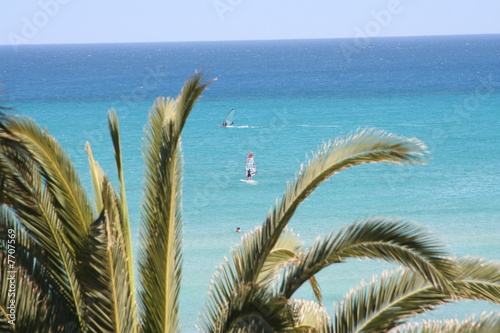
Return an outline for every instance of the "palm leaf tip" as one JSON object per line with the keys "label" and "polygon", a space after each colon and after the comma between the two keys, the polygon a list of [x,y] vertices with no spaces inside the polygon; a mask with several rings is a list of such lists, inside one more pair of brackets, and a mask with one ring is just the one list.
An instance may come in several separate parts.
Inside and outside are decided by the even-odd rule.
{"label": "palm leaf tip", "polygon": [[479,318],[474,315],[468,317],[461,321],[457,318],[444,320],[425,320],[421,323],[408,323],[396,332],[423,333],[441,332],[480,333],[493,333],[500,332],[500,312],[491,312],[489,313],[482,313]]}
{"label": "palm leaf tip", "polygon": [[402,137],[384,130],[380,130],[373,128],[367,129],[359,129],[343,138],[335,140],[331,148],[334,150],[338,149],[353,153],[346,155],[352,159],[356,157],[372,162],[381,162],[404,163],[419,164],[427,162],[428,158],[427,146],[420,140],[416,138],[408,138]]}

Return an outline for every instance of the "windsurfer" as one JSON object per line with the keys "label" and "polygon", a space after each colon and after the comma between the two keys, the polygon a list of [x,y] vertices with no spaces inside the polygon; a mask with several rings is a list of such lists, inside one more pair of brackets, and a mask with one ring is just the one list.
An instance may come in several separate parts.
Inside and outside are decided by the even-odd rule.
{"label": "windsurfer", "polygon": [[223,127],[227,127],[233,125],[235,117],[236,110],[234,109],[232,109],[226,116],[223,121],[221,125],[219,125],[217,126]]}
{"label": "windsurfer", "polygon": [[256,169],[256,165],[254,161],[253,156],[254,156],[252,152],[249,152],[247,156],[246,167],[246,174],[247,180],[252,180],[250,179],[255,175],[257,171]]}

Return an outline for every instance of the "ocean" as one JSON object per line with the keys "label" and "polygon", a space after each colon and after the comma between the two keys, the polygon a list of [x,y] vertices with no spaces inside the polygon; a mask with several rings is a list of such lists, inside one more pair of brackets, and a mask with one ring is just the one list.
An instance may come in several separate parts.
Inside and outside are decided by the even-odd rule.
{"label": "ocean", "polygon": [[[470,35],[395,38],[256,41],[64,45],[0,46],[0,75],[3,105],[14,108],[15,113],[32,117],[50,132],[70,154],[86,187],[92,192],[84,143],[90,141],[96,159],[117,185],[112,147],[107,128],[107,112],[111,107],[117,111],[120,122],[126,183],[135,249],[139,246],[137,237],[140,221],[143,173],[142,146],[148,112],[157,96],[177,96],[184,81],[196,71],[204,71],[206,79],[215,79],[198,102],[183,131],[184,170],[183,185],[184,248],[183,283],[181,293],[181,321],[185,332],[195,331],[195,325],[206,300],[207,288],[216,267],[243,235],[235,232],[236,226],[247,232],[262,223],[266,214],[305,160],[323,142],[358,129],[374,127],[408,137],[416,137],[428,144],[431,160],[424,166],[364,165],[341,172],[320,186],[298,209],[289,226],[299,233],[307,246],[317,237],[353,222],[376,216],[399,218],[420,223],[439,236],[456,256],[470,255],[500,260],[500,35]],[[392,265],[363,260],[331,266],[318,275],[327,310],[351,288]],[[458,318],[496,308],[482,302],[468,302],[444,307],[429,314],[424,318]],[[243,183],[246,154],[253,151],[258,170],[256,187]],[[237,110],[235,125],[229,129],[216,126],[233,107]],[[297,297],[313,299],[312,291],[305,285]]]}

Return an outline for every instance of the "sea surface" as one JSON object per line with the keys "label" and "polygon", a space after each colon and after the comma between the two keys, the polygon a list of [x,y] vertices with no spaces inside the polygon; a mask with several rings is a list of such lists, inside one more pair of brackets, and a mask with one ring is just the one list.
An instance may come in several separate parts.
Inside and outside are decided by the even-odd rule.
{"label": "sea surface", "polygon": [[[32,117],[50,132],[70,154],[87,189],[92,192],[84,143],[90,141],[97,160],[117,185],[112,147],[107,128],[107,112],[111,107],[117,111],[120,122],[126,182],[136,253],[139,246],[137,237],[140,223],[143,174],[142,154],[144,130],[149,110],[157,96],[177,96],[184,81],[196,71],[204,71],[206,79],[216,79],[205,92],[187,122],[183,137],[184,167],[183,187],[184,249],[183,283],[181,293],[181,321],[185,332],[193,332],[205,300],[212,274],[243,234],[234,232],[237,226],[247,232],[262,223],[266,214],[305,160],[321,143],[361,128],[379,128],[402,136],[419,138],[429,146],[431,160],[424,166],[363,165],[341,172],[320,186],[299,208],[290,224],[307,245],[320,236],[353,222],[376,216],[417,221],[441,238],[451,252],[459,256],[470,255],[500,260],[500,35],[469,35],[471,36],[353,39],[115,44],[0,46],[0,75],[3,105],[12,107],[15,113]],[[335,302],[353,287],[392,266],[378,262],[353,260],[345,264],[331,266],[319,275],[326,308],[331,311]],[[480,302],[469,302],[444,307],[425,318],[463,318],[470,314],[499,308]],[[246,154],[253,151],[258,170],[256,187],[243,183]],[[230,128],[217,127],[231,108],[237,109],[235,125]],[[312,299],[313,293],[306,285],[297,296]]]}

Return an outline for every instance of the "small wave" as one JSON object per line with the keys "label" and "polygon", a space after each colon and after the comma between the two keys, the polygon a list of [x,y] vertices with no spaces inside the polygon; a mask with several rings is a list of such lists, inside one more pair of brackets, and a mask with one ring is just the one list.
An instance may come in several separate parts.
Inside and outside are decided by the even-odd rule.
{"label": "small wave", "polygon": [[300,127],[322,127],[333,128],[337,128],[341,126],[337,125],[313,125],[303,124],[301,125],[297,125]]}
{"label": "small wave", "polygon": [[229,125],[230,126],[225,126],[225,128],[258,128],[258,126],[254,126],[244,125],[239,126]]}
{"label": "small wave", "polygon": [[237,128],[261,128],[264,126],[252,126],[246,125],[243,125],[239,126],[232,126],[230,127]]}

